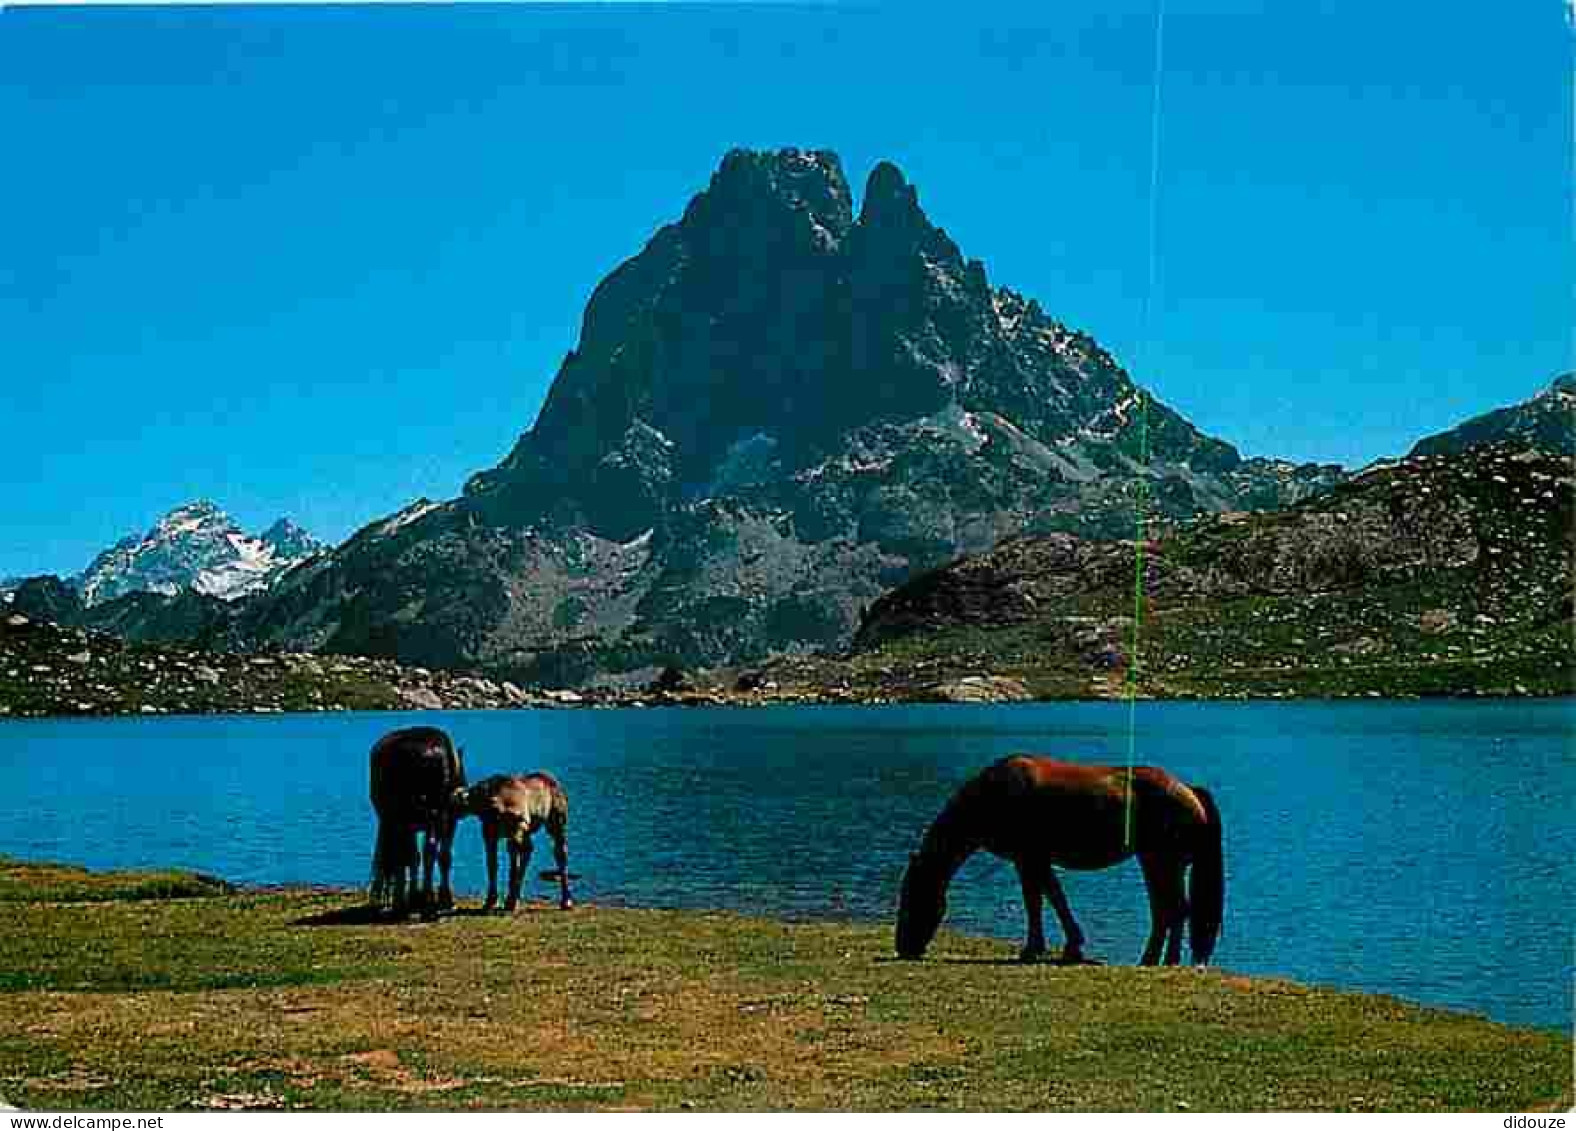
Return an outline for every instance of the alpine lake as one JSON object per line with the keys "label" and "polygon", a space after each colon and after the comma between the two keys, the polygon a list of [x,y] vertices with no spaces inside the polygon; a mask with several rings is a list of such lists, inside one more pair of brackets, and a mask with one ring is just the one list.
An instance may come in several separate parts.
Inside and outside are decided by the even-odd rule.
{"label": "alpine lake", "polygon": [[[1224,817],[1227,883],[1226,923],[1214,962],[1233,971],[1390,995],[1520,1026],[1563,1030],[1572,1015],[1573,908],[1576,904],[1576,702],[1570,700],[1244,703],[1064,703],[1023,705],[376,713],[13,721],[0,726],[0,855],[105,868],[189,868],[244,885],[363,886],[375,827],[367,795],[367,751],[383,732],[417,722],[443,726],[463,749],[469,777],[546,768],[562,781],[571,799],[569,861],[581,903],[735,911],[784,919],[891,922],[906,856],[957,785],[986,763],[1012,752],[1038,752],[1083,762],[1156,764],[1213,791]],[[1147,905],[1137,865],[1062,877],[1092,955],[1112,964],[1136,961],[1148,927]],[[949,927],[1002,940],[1003,957],[1016,953],[1025,922],[1011,865],[981,854],[960,871],[950,895]],[[473,821],[456,838],[454,880],[461,902],[477,901],[485,887],[480,836]],[[531,893],[546,896],[550,848],[542,835],[532,862]]]}

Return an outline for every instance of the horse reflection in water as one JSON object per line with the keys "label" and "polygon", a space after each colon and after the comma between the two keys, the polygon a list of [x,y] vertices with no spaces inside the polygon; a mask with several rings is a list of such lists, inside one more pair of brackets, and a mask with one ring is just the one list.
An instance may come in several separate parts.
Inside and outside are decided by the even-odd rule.
{"label": "horse reflection in water", "polygon": [[1223,839],[1220,815],[1210,792],[1154,767],[1121,768],[1070,763],[1018,754],[993,764],[962,785],[928,829],[903,878],[896,928],[896,951],[904,959],[923,955],[946,912],[946,890],[962,863],[980,849],[1012,861],[1019,875],[1029,931],[1020,958],[1033,962],[1047,951],[1042,924],[1042,897],[1050,900],[1065,935],[1062,962],[1082,962],[1085,936],[1074,919],[1054,869],[1102,870],[1137,855],[1149,896],[1152,929],[1140,960],[1145,965],[1179,963],[1185,921],[1193,960],[1201,965],[1209,960],[1221,929],[1224,905]]}
{"label": "horse reflection in water", "polygon": [[515,911],[532,851],[531,836],[545,826],[553,843],[556,870],[542,873],[544,878],[557,879],[560,886],[560,907],[567,910],[574,905],[570,893],[566,843],[568,812],[568,797],[556,779],[543,771],[525,775],[495,775],[467,788],[458,789],[452,794],[451,811],[459,818],[472,815],[480,818],[486,854],[488,892],[484,910],[493,910],[498,904],[497,845],[500,837],[507,842],[510,868],[505,911]]}
{"label": "horse reflection in water", "polygon": [[[454,904],[450,877],[455,820],[448,804],[455,789],[466,784],[462,758],[446,733],[434,727],[416,727],[393,731],[375,743],[370,756],[370,795],[378,824],[373,858],[370,897],[375,908],[389,901],[396,917],[404,917],[414,905],[429,920]],[[434,865],[442,871],[436,896],[433,889]],[[423,866],[423,879],[418,889],[417,868]]]}

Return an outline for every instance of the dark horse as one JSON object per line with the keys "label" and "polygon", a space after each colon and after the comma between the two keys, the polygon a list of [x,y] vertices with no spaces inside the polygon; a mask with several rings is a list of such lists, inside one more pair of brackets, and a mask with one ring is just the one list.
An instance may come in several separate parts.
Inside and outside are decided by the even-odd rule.
{"label": "dark horse", "polygon": [[[444,731],[430,727],[416,727],[389,732],[373,746],[370,756],[370,796],[379,823],[372,862],[371,899],[376,906],[389,899],[396,915],[406,914],[414,902],[426,919],[435,918],[438,909],[453,906],[450,874],[455,820],[449,805],[454,790],[466,784],[462,757]],[[441,884],[435,901],[433,890],[434,864],[441,866]],[[424,862],[423,886],[417,888],[417,867]],[[424,842],[418,852],[418,835]]]}
{"label": "dark horse", "polygon": [[[1148,891],[1152,929],[1140,960],[1144,965],[1157,964],[1164,946],[1166,965],[1179,963],[1184,919],[1190,927],[1190,946],[1195,963],[1208,962],[1220,931],[1225,903],[1221,817],[1208,790],[1183,783],[1160,768],[1081,765],[1019,754],[996,762],[962,785],[927,830],[904,875],[897,920],[896,951],[904,959],[922,956],[946,912],[946,888],[963,861],[981,849],[1013,862],[1019,875],[1028,922],[1028,937],[1020,957],[1031,962],[1046,952],[1042,923],[1042,896],[1049,898],[1065,935],[1062,961],[1081,962],[1084,934],[1073,918],[1054,868],[1102,869],[1137,855]],[[1191,875],[1184,887],[1184,874],[1191,864]]]}

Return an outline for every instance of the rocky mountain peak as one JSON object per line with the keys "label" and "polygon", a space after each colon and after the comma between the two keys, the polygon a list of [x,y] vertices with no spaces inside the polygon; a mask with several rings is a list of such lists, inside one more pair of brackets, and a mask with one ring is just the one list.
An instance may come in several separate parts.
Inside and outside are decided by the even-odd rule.
{"label": "rocky mountain peak", "polygon": [[692,231],[716,226],[733,227],[743,218],[762,225],[770,217],[800,217],[803,231],[818,236],[830,246],[843,239],[853,222],[851,193],[838,156],[830,151],[787,148],[774,151],[730,150],[712,175],[708,189],[691,200],[682,223]]}
{"label": "rocky mountain peak", "polygon": [[867,267],[871,260],[883,260],[900,268],[921,265],[934,279],[938,269],[956,277],[947,281],[961,286],[967,282],[976,299],[983,300],[985,295],[983,266],[966,273],[961,251],[944,231],[933,224],[920,205],[918,191],[892,162],[882,161],[875,166],[868,177],[856,229],[857,248],[853,252],[853,257]]}
{"label": "rocky mountain peak", "polygon": [[263,589],[295,562],[324,548],[315,538],[285,518],[275,523],[261,539],[249,535],[217,504],[206,498],[179,505],[160,517],[143,536],[130,535],[98,555],[85,571],[70,581],[87,606],[101,604],[128,593],[142,591],[172,595],[187,589],[225,599],[233,599]]}
{"label": "rocky mountain peak", "polygon": [[300,558],[312,555],[325,549],[325,545],[303,528],[287,517],[280,517],[257,539],[262,543],[273,548],[275,553],[290,558]]}
{"label": "rocky mountain peak", "polygon": [[860,225],[871,226],[889,225],[907,226],[926,221],[918,200],[918,190],[907,181],[900,169],[892,162],[883,160],[874,167],[867,178],[859,219]]}
{"label": "rocky mountain peak", "polygon": [[199,499],[173,508],[158,520],[154,527],[155,531],[176,532],[190,531],[200,528],[230,528],[235,526],[229,515],[213,501],[206,499]]}
{"label": "rocky mountain peak", "polygon": [[[863,429],[913,425],[955,406],[1007,424],[1025,447],[1018,457],[1058,483],[1082,483],[1128,468],[1134,386],[1112,357],[1091,338],[1051,320],[1034,302],[990,285],[983,264],[971,259],[923,212],[917,190],[894,163],[881,161],[869,172],[857,221],[840,160],[826,150],[730,151],[679,221],[660,229],[642,251],[609,275],[590,297],[579,344],[566,356],[535,425],[498,467],[474,476],[465,490],[488,520],[506,526],[582,527],[621,541],[663,525],[676,509],[703,498],[808,474]],[[1239,462],[1236,453],[1151,399],[1150,430],[1156,460],[1215,475]],[[1197,506],[1190,489],[1176,492],[1179,509]]]}

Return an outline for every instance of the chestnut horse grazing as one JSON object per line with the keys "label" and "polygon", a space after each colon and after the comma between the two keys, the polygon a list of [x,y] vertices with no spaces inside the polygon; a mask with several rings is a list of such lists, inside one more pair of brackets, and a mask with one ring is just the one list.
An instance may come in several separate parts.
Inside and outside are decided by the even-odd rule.
{"label": "chestnut horse grazing", "polygon": [[[442,730],[430,727],[416,727],[389,732],[373,746],[370,757],[370,795],[379,822],[373,857],[370,899],[377,906],[390,899],[395,915],[404,916],[414,902],[426,919],[435,919],[438,909],[453,906],[450,878],[454,821],[448,802],[455,789],[466,784],[461,754]],[[441,882],[435,901],[433,890],[434,863],[441,867]],[[417,867],[424,862],[423,886],[417,888]],[[418,853],[418,835],[424,840]]]}
{"label": "chestnut horse grazing", "polygon": [[485,847],[488,891],[484,910],[492,910],[498,903],[497,866],[497,842],[501,836],[508,844],[510,871],[505,911],[513,912],[518,904],[523,880],[532,851],[531,836],[545,825],[553,844],[557,870],[543,875],[560,881],[560,908],[567,910],[573,906],[569,888],[566,839],[569,799],[556,779],[545,772],[524,775],[496,775],[453,793],[452,811],[459,817],[474,815],[480,819]]}
{"label": "chestnut horse grazing", "polygon": [[896,929],[896,951],[903,958],[921,957],[946,913],[946,888],[965,859],[982,849],[1013,862],[1019,875],[1028,923],[1028,937],[1020,957],[1031,962],[1046,952],[1042,923],[1042,896],[1049,899],[1065,935],[1062,961],[1080,962],[1085,937],[1072,915],[1054,868],[1102,869],[1137,855],[1149,896],[1152,928],[1140,962],[1155,965],[1164,949],[1166,965],[1179,963],[1184,919],[1190,927],[1190,947],[1195,963],[1208,962],[1221,928],[1224,902],[1223,840],[1220,815],[1208,790],[1183,783],[1160,768],[1082,765],[1017,754],[994,763],[963,784],[927,830],[903,877]]}

